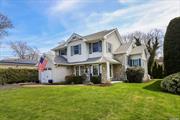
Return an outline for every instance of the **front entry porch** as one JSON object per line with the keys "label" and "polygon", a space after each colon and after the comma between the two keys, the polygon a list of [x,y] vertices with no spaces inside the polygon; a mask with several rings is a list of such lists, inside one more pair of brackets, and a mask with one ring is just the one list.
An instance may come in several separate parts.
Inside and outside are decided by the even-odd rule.
{"label": "front entry porch", "polygon": [[90,64],[78,65],[74,65],[74,75],[79,76],[86,75],[87,79],[86,81],[91,81],[92,76],[96,76],[99,77],[99,80],[100,78],[102,83],[106,83],[111,81],[115,79],[114,73],[114,69],[113,69],[116,64],[113,64],[109,62],[105,62],[107,63],[98,63]]}

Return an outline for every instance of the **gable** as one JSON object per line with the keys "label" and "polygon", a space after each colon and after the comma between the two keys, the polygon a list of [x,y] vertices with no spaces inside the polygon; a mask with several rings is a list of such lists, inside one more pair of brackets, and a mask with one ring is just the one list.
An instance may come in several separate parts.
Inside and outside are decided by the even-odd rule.
{"label": "gable", "polygon": [[69,38],[67,41],[67,43],[73,42],[74,41],[83,40],[82,36],[78,35],[80,34],[73,33]]}
{"label": "gable", "polygon": [[122,40],[120,35],[117,29],[118,28],[114,29],[110,32],[104,36],[105,39],[113,35],[115,35],[115,37],[119,40],[120,44],[122,44]]}

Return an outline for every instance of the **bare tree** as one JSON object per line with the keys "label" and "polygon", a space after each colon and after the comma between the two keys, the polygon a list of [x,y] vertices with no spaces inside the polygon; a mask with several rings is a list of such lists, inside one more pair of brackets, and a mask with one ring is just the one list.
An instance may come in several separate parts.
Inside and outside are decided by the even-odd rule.
{"label": "bare tree", "polygon": [[29,48],[27,56],[26,54],[26,59],[38,61],[39,56],[40,52],[37,47],[32,47],[34,48],[30,47]]}
{"label": "bare tree", "polygon": [[17,56],[21,59],[33,60],[37,60],[38,59],[39,51],[37,48],[33,48],[26,44],[28,43],[21,41],[16,41],[14,42],[10,42],[10,46],[12,50],[13,50],[16,55]]}
{"label": "bare tree", "polygon": [[145,42],[144,41],[146,38],[146,34],[142,32],[138,31],[134,31],[136,32],[130,33],[122,37],[124,41],[128,42],[131,41],[135,41],[135,44],[138,46],[143,45],[141,44]]}
{"label": "bare tree", "polygon": [[145,42],[146,44],[147,49],[150,55],[148,62],[148,71],[151,76],[152,74],[152,68],[154,64],[154,61],[155,57],[157,54],[158,49],[161,47],[161,42],[163,37],[163,33],[162,30],[158,29],[154,29],[152,30],[148,33],[147,34],[147,38]]}
{"label": "bare tree", "polygon": [[0,14],[0,38],[4,37],[2,36],[7,36],[8,34],[7,29],[12,28],[13,28],[13,24],[11,22],[8,18],[8,17],[4,15],[1,13]]}

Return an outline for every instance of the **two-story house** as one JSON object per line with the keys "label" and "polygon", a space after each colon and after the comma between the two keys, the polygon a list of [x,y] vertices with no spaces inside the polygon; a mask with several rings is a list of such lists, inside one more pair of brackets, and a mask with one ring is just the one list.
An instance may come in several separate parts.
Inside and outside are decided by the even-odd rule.
{"label": "two-story house", "polygon": [[91,78],[91,76],[100,76],[102,83],[113,80],[125,80],[126,76],[125,72],[128,67],[137,66],[142,66],[145,70],[145,76],[148,75],[147,70],[147,65],[148,53],[145,46],[137,46],[132,42],[127,43],[123,43],[119,33],[117,29],[112,29],[110,30],[106,30],[84,36],[74,33],[65,42],[61,43],[56,47],[51,50],[55,52],[55,55],[46,54],[46,58],[48,59],[48,63],[44,72],[39,72],[39,78],[42,83],[47,83],[49,79],[54,81],[52,82],[59,82],[65,80],[65,76],[73,74],[78,76],[86,74],[89,81]]}

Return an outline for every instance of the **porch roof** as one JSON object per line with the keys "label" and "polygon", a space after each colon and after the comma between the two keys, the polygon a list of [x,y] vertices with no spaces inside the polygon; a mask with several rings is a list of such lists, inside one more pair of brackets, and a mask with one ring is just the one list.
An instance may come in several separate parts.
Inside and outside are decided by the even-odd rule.
{"label": "porch roof", "polygon": [[89,58],[85,61],[77,62],[68,62],[67,59],[62,56],[58,56],[54,58],[54,62],[55,64],[64,65],[69,65],[84,64],[91,64],[100,63],[104,63],[108,62],[112,64],[120,64],[120,62],[118,62],[118,61],[111,58],[103,57],[105,56],[93,58]]}

